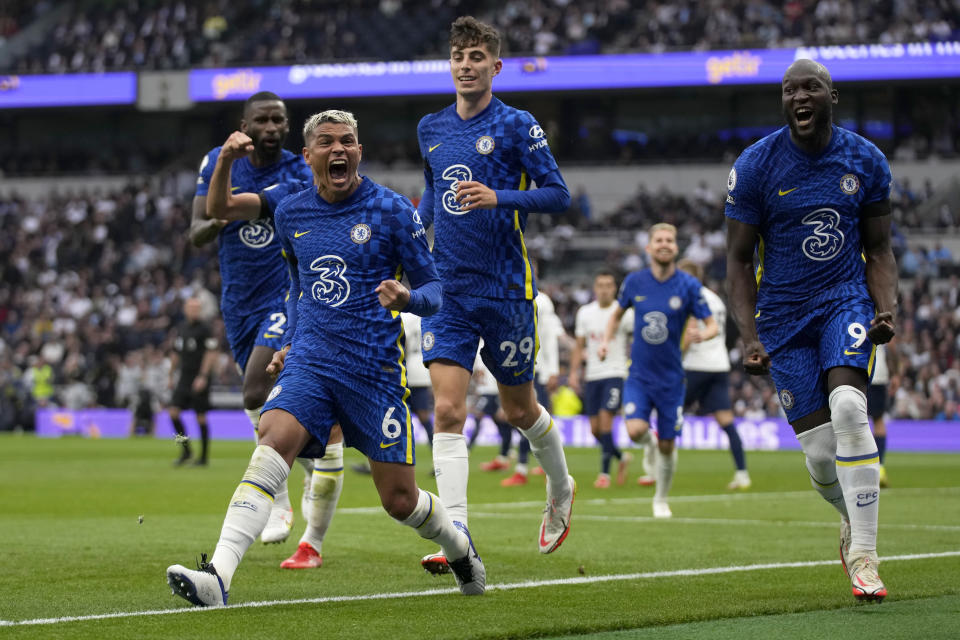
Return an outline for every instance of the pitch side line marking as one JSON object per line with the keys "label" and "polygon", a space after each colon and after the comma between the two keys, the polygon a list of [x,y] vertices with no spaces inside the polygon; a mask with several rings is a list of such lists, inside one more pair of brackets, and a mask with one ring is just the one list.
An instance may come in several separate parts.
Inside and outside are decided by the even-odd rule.
{"label": "pitch side line marking", "polygon": [[[90,615],[32,619],[16,621],[0,621],[0,626],[32,626],[148,616],[187,614],[245,608],[260,608],[301,604],[316,604],[395,599],[459,593],[456,588],[415,591],[299,599],[250,602],[216,608],[201,608],[197,607]],[[551,586],[578,585],[606,582],[677,577],[694,577],[752,571],[789,568],[804,568],[836,565],[838,561],[832,560],[758,564],[697,569],[690,569],[554,579],[548,580],[486,585],[489,591],[504,591]],[[935,553],[910,554],[882,557],[883,562],[955,557],[960,557],[960,550]]]}
{"label": "pitch side line marking", "polygon": [[[672,503],[685,503],[713,502],[800,498],[816,497],[816,493],[812,489],[808,490],[784,492],[743,492],[724,494],[716,494],[681,496],[671,496],[668,500]],[[613,498],[577,499],[577,505],[646,504],[651,501],[652,496],[628,498]],[[516,501],[489,503],[476,503],[470,505],[471,509],[506,509],[538,507],[542,508],[544,501]],[[902,495],[920,493],[927,495],[938,493],[946,493],[951,494],[960,492],[960,487],[939,487],[935,488],[883,489],[883,495]],[[382,506],[370,507],[338,508],[337,514],[383,514]]]}
{"label": "pitch side line marking", "polygon": [[[575,519],[608,522],[660,522],[667,523],[672,522],[690,524],[757,525],[820,528],[836,528],[838,523],[834,522],[771,520],[747,519],[674,517],[667,519],[661,519],[645,516],[586,515],[578,512]],[[891,524],[886,524],[881,522],[878,526],[882,529],[894,529],[934,531],[960,531],[960,525]],[[496,518],[527,519],[528,515],[470,511],[470,516]]]}

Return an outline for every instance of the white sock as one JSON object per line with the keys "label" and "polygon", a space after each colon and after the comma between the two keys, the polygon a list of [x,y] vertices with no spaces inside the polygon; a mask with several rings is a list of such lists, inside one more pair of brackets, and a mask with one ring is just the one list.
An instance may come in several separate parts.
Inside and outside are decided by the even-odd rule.
{"label": "white sock", "polygon": [[669,454],[664,454],[657,448],[656,478],[657,479],[654,499],[659,500],[665,500],[671,487],[678,457],[678,453],[676,448]]}
{"label": "white sock", "polygon": [[334,515],[342,489],[344,477],[343,458],[343,443],[327,444],[325,455],[315,460],[312,472],[312,480],[309,496],[310,506],[307,516],[308,525],[300,541],[309,543],[317,553],[321,552],[323,540]]}
{"label": "white sock", "polygon": [[286,479],[285,479],[281,487],[278,488],[275,497],[273,507],[274,509],[286,511],[291,511],[292,507],[290,502]]}
{"label": "white sock", "polygon": [[462,434],[435,432],[432,453],[438,492],[448,514],[451,519],[467,525],[467,490],[469,471],[469,457],[466,438]]}
{"label": "white sock", "polygon": [[869,427],[865,395],[853,386],[841,385],[834,389],[829,397],[833,428],[836,435],[836,472],[848,510],[851,528],[851,554],[876,551],[879,497],[879,456],[876,444]]}
{"label": "white sock", "polygon": [[526,476],[528,475],[528,465],[525,463],[517,463],[515,466],[515,472]]}
{"label": "white sock", "polygon": [[232,578],[245,552],[264,528],[268,519],[277,488],[284,485],[290,470],[282,456],[271,447],[260,445],[255,450],[241,482],[232,497],[222,528],[221,534],[211,560],[223,582],[225,590],[229,590]]}
{"label": "white sock", "polygon": [[465,557],[469,550],[469,542],[466,535],[454,526],[452,521],[440,499],[436,496],[420,488],[418,503],[412,514],[406,519],[398,522],[404,525],[412,527],[421,537],[438,543],[449,561]]}
{"label": "white sock", "polygon": [[849,520],[848,514],[843,492],[837,477],[836,454],[836,439],[832,423],[828,422],[797,435],[797,438],[806,457],[806,464],[811,480],[812,485],[826,501],[836,508],[844,520]]}
{"label": "white sock", "polygon": [[258,433],[260,418],[260,413],[262,409],[262,406],[254,409],[244,409],[244,413],[246,414],[252,425],[254,430],[254,437],[255,441],[258,440]]}
{"label": "white sock", "polygon": [[644,451],[643,453],[642,464],[645,476],[656,477],[656,465],[658,446],[658,439],[649,427],[646,432],[635,441],[638,444],[643,446]]}
{"label": "white sock", "polygon": [[563,447],[563,441],[558,428],[552,419],[548,411],[539,404],[540,414],[538,418],[529,429],[520,429],[521,434],[529,440],[532,452],[542,467],[547,481],[547,492],[548,496],[564,498],[569,495],[571,489],[568,477],[568,470]]}

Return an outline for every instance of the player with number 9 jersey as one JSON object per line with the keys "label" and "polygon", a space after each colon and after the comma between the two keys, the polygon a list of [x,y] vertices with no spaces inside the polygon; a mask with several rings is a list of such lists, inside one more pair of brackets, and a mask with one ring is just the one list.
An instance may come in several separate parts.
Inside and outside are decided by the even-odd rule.
{"label": "player with number 9 jersey", "polygon": [[[758,336],[772,359],[771,371],[788,419],[800,418],[828,404],[821,382],[821,373],[839,365],[873,371],[874,347],[866,336],[875,312],[867,285],[860,227],[863,207],[888,199],[892,174],[883,155],[875,145],[851,131],[832,125],[831,141],[821,153],[812,157],[791,142],[788,125],[753,144],[737,159],[729,175],[726,217],[757,227],[760,238],[758,250],[756,322]],[[803,335],[822,337],[796,349],[789,346],[802,342]]]}

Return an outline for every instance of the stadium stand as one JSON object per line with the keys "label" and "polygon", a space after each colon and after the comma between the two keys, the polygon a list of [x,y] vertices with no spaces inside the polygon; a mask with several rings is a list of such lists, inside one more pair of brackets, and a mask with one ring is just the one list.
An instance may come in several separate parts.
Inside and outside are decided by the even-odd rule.
{"label": "stadium stand", "polygon": [[[512,0],[505,2],[469,0],[453,3],[406,0],[365,0],[347,3],[318,3],[301,0],[249,3],[224,0],[196,4],[178,0],[133,0],[125,2],[4,3],[13,7],[0,31],[14,38],[21,25],[57,10],[62,16],[50,25],[47,35],[0,68],[11,73],[49,73],[135,69],[170,69],[237,64],[263,65],[326,60],[445,58],[444,28],[454,14],[473,14],[498,26],[505,34],[508,55],[584,54],[695,49],[769,48],[866,42],[944,41],[960,39],[960,7],[950,2],[869,0],[864,2],[794,0],[775,2],[768,0],[645,2],[641,0],[596,0],[575,3],[568,0]],[[425,33],[438,35],[426,39],[412,35]]]}

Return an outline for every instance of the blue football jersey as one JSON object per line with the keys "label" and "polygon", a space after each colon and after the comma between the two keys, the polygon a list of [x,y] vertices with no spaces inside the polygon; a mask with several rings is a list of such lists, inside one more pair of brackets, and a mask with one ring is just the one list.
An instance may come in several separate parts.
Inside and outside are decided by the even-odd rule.
{"label": "blue football jersey", "polygon": [[728,179],[728,194],[725,212],[727,217],[758,227],[760,236],[757,311],[770,314],[789,314],[791,308],[817,298],[868,297],[859,225],[862,206],[889,198],[891,175],[886,158],[876,146],[853,132],[834,126],[831,141],[821,154],[812,156],[802,151],[791,141],[789,127],[784,127],[747,148],[736,161]]}
{"label": "blue football jersey", "polygon": [[688,319],[691,315],[701,320],[712,314],[701,292],[702,285],[696,278],[678,269],[664,282],[657,281],[649,268],[628,274],[623,283],[618,296],[618,302],[621,307],[634,309],[634,337],[631,349],[631,362],[629,376],[636,379],[651,387],[665,389],[675,389],[683,384],[684,374],[682,365],[681,340]]}
{"label": "blue football jersey", "polygon": [[343,202],[329,203],[322,199],[313,186],[284,199],[275,214],[278,237],[283,250],[297,259],[297,272],[301,293],[296,308],[296,324],[288,361],[363,372],[374,380],[378,377],[396,380],[403,364],[404,341],[399,313],[385,309],[379,303],[375,290],[382,281],[407,274],[414,288],[439,279],[419,217],[408,199],[364,177],[358,189]]}
{"label": "blue football jersey", "polygon": [[[275,234],[273,222],[267,218],[245,222],[232,222],[224,226],[219,233],[219,261],[222,284],[221,306],[225,315],[245,315],[269,306],[287,289],[288,275]],[[231,174],[231,188],[234,193],[243,192],[258,193],[274,184],[293,181],[313,182],[312,172],[302,157],[284,149],[279,162],[260,168],[254,167],[246,156],[233,163]],[[216,147],[206,155],[200,167],[196,192],[197,196],[207,196],[210,181],[221,147]]]}
{"label": "blue football jersey", "polygon": [[528,211],[506,206],[490,210],[462,211],[455,199],[457,186],[462,181],[477,181],[494,190],[524,190],[529,188],[531,180],[542,186],[548,176],[562,184],[557,164],[549,148],[544,132],[530,113],[506,105],[494,97],[487,108],[468,120],[460,119],[454,104],[439,112],[425,116],[418,125],[418,138],[425,165],[426,180],[433,188],[433,202],[420,204],[424,224],[435,228],[434,255],[445,293],[460,293],[491,298],[535,299],[537,291],[523,236],[526,225]]}

